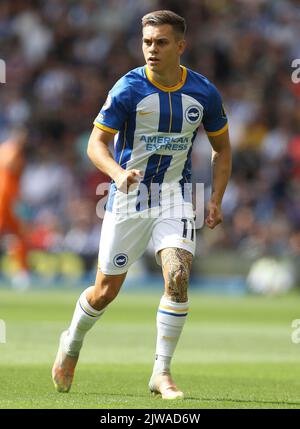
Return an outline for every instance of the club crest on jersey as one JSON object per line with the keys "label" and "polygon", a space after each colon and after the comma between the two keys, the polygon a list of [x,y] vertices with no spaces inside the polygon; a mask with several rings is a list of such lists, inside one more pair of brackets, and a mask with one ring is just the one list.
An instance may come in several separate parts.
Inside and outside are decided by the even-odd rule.
{"label": "club crest on jersey", "polygon": [[187,108],[185,112],[185,119],[191,124],[193,124],[198,123],[202,116],[202,112],[201,109],[197,106],[196,105],[192,105]]}
{"label": "club crest on jersey", "polygon": [[114,257],[113,262],[116,267],[123,267],[127,264],[128,260],[128,256],[124,253],[119,253]]}

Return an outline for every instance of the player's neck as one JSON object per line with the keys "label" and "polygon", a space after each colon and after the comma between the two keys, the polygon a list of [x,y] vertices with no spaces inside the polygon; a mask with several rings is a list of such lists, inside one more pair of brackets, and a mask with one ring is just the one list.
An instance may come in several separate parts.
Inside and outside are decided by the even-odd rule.
{"label": "player's neck", "polygon": [[150,70],[150,68],[148,68],[148,72],[152,80],[153,80],[159,84],[164,86],[167,87],[171,87],[175,86],[181,82],[182,80],[182,69],[179,65],[176,69],[162,73]]}

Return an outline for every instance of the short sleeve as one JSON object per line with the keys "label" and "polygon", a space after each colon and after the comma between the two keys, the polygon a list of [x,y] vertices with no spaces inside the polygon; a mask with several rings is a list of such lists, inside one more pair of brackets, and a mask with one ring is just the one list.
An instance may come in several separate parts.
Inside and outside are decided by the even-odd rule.
{"label": "short sleeve", "polygon": [[122,127],[127,120],[129,115],[131,99],[130,101],[130,89],[128,85],[127,86],[122,78],[121,80],[117,82],[115,86],[110,90],[106,100],[94,122],[94,125],[103,130],[116,134]]}
{"label": "short sleeve", "polygon": [[222,99],[218,91],[214,85],[210,83],[210,92],[209,92],[207,108],[204,112],[203,123],[204,128],[208,136],[216,136],[222,134],[228,127],[228,120],[222,103]]}

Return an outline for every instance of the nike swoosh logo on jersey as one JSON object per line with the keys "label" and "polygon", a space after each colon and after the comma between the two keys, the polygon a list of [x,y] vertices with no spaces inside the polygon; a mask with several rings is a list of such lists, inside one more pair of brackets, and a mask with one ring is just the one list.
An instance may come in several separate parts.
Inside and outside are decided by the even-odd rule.
{"label": "nike swoosh logo on jersey", "polygon": [[150,114],[155,113],[153,111],[149,112],[139,111],[139,115],[143,115],[141,116]]}

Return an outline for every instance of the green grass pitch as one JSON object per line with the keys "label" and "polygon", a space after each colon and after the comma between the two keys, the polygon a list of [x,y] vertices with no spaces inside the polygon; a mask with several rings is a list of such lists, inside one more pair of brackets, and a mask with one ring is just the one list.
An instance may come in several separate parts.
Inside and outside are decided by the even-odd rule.
{"label": "green grass pitch", "polygon": [[189,409],[226,408],[300,408],[300,344],[293,343],[291,339],[292,329],[291,324],[294,319],[300,319],[300,296],[295,293],[281,298],[208,296],[197,293],[190,293],[190,313],[175,354],[172,368],[175,381],[184,390],[186,397],[184,401],[168,402],[150,396],[147,386],[153,363],[156,337],[155,316],[161,293],[156,290],[151,294],[122,291],[102,318],[88,334],[80,358],[71,391],[67,394],[59,394],[54,389],[51,378],[51,367],[56,354],[60,332],[68,326],[79,291],[66,291],[62,292],[45,290],[21,293],[0,289],[0,318],[6,322],[6,344],[0,344],[0,408],[144,408],[185,408]]}

